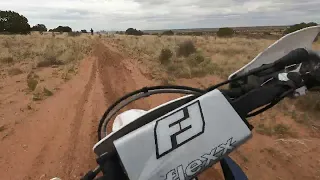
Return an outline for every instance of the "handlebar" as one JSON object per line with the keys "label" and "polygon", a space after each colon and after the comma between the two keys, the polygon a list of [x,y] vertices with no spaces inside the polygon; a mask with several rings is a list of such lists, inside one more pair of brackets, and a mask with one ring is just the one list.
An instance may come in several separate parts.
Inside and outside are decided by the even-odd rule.
{"label": "handlebar", "polygon": [[[254,69],[246,73],[247,77],[246,84],[240,85],[235,88],[231,88],[227,90],[220,90],[222,92],[236,111],[243,119],[258,114],[267,109],[270,108],[279,102],[284,98],[293,94],[296,89],[304,86],[311,87],[318,82],[320,82],[320,58],[304,49],[300,48],[293,51],[273,63]],[[96,171],[90,171],[84,179],[93,179],[92,177],[97,174],[98,171],[102,171],[104,175],[98,179],[103,180],[127,180],[127,178],[121,167],[121,162],[118,156],[113,155],[104,159],[102,163],[100,156],[97,161],[100,166]],[[299,64],[302,63],[301,68],[298,72],[287,72],[283,69],[293,64]],[[178,101],[165,106],[169,109],[176,109]],[[251,114],[248,113],[262,107],[263,108]],[[236,80],[246,77],[243,77],[236,77]],[[283,74],[284,78],[279,76]],[[229,80],[226,82],[230,82],[233,80]],[[214,88],[209,89],[207,90],[213,90]]]}

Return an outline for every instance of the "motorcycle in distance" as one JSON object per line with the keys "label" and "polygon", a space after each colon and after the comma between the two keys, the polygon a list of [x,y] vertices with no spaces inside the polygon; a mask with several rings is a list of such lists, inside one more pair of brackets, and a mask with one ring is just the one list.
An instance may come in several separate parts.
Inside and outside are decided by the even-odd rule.
{"label": "motorcycle in distance", "polygon": [[[121,98],[107,109],[100,121],[98,132],[99,142],[92,148],[97,156],[96,160],[99,166],[94,170],[88,172],[82,179],[87,180],[97,179],[106,180],[184,180],[197,179],[197,176],[213,165],[219,162],[222,168],[225,179],[230,180],[239,180],[248,179],[242,169],[227,155],[253,137],[251,132],[253,127],[247,119],[271,108],[287,96],[292,98],[303,95],[320,85],[320,54],[312,49],[312,44],[320,31],[320,26],[313,26],[284,36],[262,52],[248,64],[229,76],[228,80],[206,89],[202,89],[180,86],[166,86],[146,87],[131,93]],[[115,118],[112,128],[112,132],[107,132],[107,126],[118,112],[127,105],[139,99],[162,93],[176,93],[185,94],[185,96],[166,103],[150,110],[131,109],[120,114]],[[217,89],[225,84],[229,84],[229,90]],[[96,178],[101,171],[103,176]]]}

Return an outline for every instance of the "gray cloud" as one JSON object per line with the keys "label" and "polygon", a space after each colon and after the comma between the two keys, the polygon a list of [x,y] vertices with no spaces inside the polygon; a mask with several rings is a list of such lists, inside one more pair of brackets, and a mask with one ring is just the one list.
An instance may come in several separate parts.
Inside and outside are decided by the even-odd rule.
{"label": "gray cloud", "polygon": [[69,25],[74,29],[79,30],[85,28],[93,28],[97,30],[124,30],[129,27],[144,29],[160,29],[183,28],[196,28],[230,26],[274,25],[284,25],[302,22],[314,21],[320,23],[320,13],[319,9],[320,5],[320,0],[222,0],[125,0],[59,0],[48,2],[37,0],[30,0],[27,2],[23,0],[13,0],[0,3],[1,9],[14,10],[25,15],[29,20],[31,24],[44,23],[50,28],[60,25]]}

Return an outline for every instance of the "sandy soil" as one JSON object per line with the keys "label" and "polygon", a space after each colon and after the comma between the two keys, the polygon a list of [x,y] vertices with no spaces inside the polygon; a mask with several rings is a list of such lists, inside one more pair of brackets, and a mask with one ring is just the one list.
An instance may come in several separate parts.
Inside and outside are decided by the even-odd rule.
{"label": "sandy soil", "polygon": [[[1,83],[0,94],[1,92],[0,111],[1,126],[0,137],[0,179],[49,179],[53,177],[59,177],[63,179],[79,179],[85,172],[95,167],[94,155],[91,149],[97,140],[97,135],[96,131],[99,118],[110,104],[126,93],[143,87],[158,84],[146,74],[146,68],[137,61],[124,56],[113,47],[97,42],[94,48],[93,56],[85,59],[81,62],[78,74],[66,83],[61,83],[57,92],[52,96],[33,105],[32,109],[26,108],[30,102],[30,98],[23,91],[25,85],[19,82],[27,75],[20,75],[4,79]],[[312,135],[307,128],[297,125],[281,114],[277,114],[276,119],[291,124],[298,133],[296,138],[282,138],[264,136],[256,133],[251,141],[236,151],[232,155],[248,174],[250,179],[277,179],[281,180],[290,179],[320,179],[320,148],[320,142],[317,136]],[[131,106],[137,108],[148,109],[178,96],[156,96],[147,100],[139,101]],[[205,78],[187,79],[178,80],[182,84],[197,87],[205,87],[218,82],[219,78],[211,76]],[[213,167],[201,176],[200,179],[222,179],[221,172],[216,169],[220,167]],[[252,121],[257,123],[261,120],[255,117]]]}

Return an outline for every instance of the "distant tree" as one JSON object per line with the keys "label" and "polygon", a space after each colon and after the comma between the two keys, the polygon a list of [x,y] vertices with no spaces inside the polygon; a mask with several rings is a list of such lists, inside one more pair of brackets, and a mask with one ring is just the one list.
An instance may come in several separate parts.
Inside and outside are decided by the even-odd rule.
{"label": "distant tree", "polygon": [[38,24],[34,26],[31,28],[31,32],[32,31],[47,32],[47,29],[45,25],[43,24]]}
{"label": "distant tree", "polygon": [[10,33],[17,34],[26,34],[30,33],[31,28],[28,22],[28,19],[22,15],[19,14],[13,11],[1,11],[0,9],[0,32]]}
{"label": "distant tree", "polygon": [[164,35],[174,35],[174,32],[171,30],[167,30],[169,31],[165,31],[161,34]]}
{"label": "distant tree", "polygon": [[87,30],[81,30],[81,33],[87,33]]}
{"label": "distant tree", "polygon": [[194,32],[193,35],[196,36],[201,36],[205,33],[198,31],[196,32]]}
{"label": "distant tree", "polygon": [[125,33],[125,34],[129,35],[133,35],[140,36],[144,34],[142,31],[134,29],[135,28],[128,28]]}
{"label": "distant tree", "polygon": [[58,27],[51,30],[51,32],[72,32],[72,29],[68,26],[58,26]]}
{"label": "distant tree", "polygon": [[233,35],[234,34],[234,30],[231,28],[220,28],[217,33],[217,36],[222,37],[228,37]]}
{"label": "distant tree", "polygon": [[304,28],[313,26],[317,26],[318,24],[313,22],[307,23],[301,22],[303,23],[293,25],[287,28],[284,32],[284,34],[288,34],[299,30]]}

